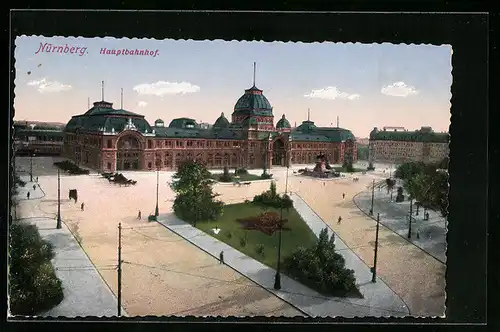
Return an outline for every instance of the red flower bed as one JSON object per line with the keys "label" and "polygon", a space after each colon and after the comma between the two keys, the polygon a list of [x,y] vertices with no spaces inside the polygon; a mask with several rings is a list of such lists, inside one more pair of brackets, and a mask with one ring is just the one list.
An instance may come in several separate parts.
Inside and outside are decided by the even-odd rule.
{"label": "red flower bed", "polygon": [[[271,235],[275,232],[280,229],[280,215],[275,212],[266,212],[259,215],[235,220],[240,223],[243,229],[250,230],[257,230],[267,235]],[[281,221],[282,230],[289,230],[291,229],[283,226],[288,220],[285,219]]]}

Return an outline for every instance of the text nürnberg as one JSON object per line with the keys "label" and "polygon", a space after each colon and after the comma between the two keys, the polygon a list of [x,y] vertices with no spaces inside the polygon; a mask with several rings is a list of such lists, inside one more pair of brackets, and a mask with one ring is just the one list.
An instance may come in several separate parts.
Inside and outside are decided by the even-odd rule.
{"label": "text n\u00fcrnberg", "polygon": [[80,56],[87,54],[87,47],[73,46],[67,45],[69,44],[61,45],[55,45],[47,43],[40,43],[39,49],[34,53],[37,54],[41,52],[44,53],[64,53],[77,54]]}
{"label": "text n\u00fcrnberg", "polygon": [[113,55],[117,56],[124,55],[129,55],[150,56],[155,57],[160,54],[158,49],[154,50],[138,49],[113,49],[101,48],[100,53],[100,54],[107,55]]}

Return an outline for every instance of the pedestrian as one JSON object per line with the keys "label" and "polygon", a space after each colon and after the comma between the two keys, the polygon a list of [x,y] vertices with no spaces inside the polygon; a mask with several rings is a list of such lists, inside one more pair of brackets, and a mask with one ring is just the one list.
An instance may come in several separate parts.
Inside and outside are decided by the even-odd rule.
{"label": "pedestrian", "polygon": [[36,185],[34,183],[33,188],[33,190],[36,190]]}
{"label": "pedestrian", "polygon": [[219,258],[220,264],[224,264],[224,251],[221,251],[219,255]]}
{"label": "pedestrian", "polygon": [[416,235],[417,239],[420,239],[420,230],[418,227]]}
{"label": "pedestrian", "polygon": [[84,211],[84,204],[82,201],[81,206],[81,211]]}
{"label": "pedestrian", "polygon": [[137,219],[140,220],[141,220],[142,216],[140,209],[138,212]]}
{"label": "pedestrian", "polygon": [[30,197],[30,192],[27,192],[27,198],[29,201]]}
{"label": "pedestrian", "polygon": [[342,196],[343,200],[345,197],[345,193],[343,193]]}
{"label": "pedestrian", "polygon": [[38,175],[36,178],[36,182],[38,183]]}
{"label": "pedestrian", "polygon": [[323,186],[325,186],[325,182],[323,182]]}
{"label": "pedestrian", "polygon": [[337,224],[340,225],[342,220],[341,215],[340,217],[339,215]]}

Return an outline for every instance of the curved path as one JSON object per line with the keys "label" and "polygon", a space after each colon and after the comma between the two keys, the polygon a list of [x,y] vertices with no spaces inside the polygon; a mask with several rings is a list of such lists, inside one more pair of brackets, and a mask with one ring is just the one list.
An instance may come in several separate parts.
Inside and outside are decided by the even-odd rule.
{"label": "curved path", "polygon": [[[117,259],[118,223],[122,222],[122,257],[123,261],[122,286],[122,304],[129,316],[164,315],[187,316],[305,316],[300,311],[226,266],[220,265],[216,260],[158,224],[146,222],[147,215],[154,211],[155,200],[156,176],[150,172],[125,174],[128,177],[138,181],[137,186],[123,187],[115,186],[97,175],[61,177],[61,213],[64,221],[75,235],[82,239],[81,245],[115,294],[117,293],[117,277],[116,270],[110,270],[109,266],[115,264]],[[38,176],[40,184],[46,193],[44,198],[36,201],[30,200],[18,208],[27,211],[39,209],[46,216],[54,218],[57,210],[57,176],[51,175]],[[161,181],[159,209],[162,214],[170,211],[173,194],[165,183],[170,179],[170,174],[161,172],[160,177]],[[68,200],[68,189],[78,189],[79,200],[77,204]],[[143,220],[136,220],[138,210],[142,210]],[[80,202],[85,202],[85,211],[80,211]]]}
{"label": "curved path", "polygon": [[[412,316],[444,316],[445,304],[445,265],[382,225],[379,234],[379,245],[377,269],[378,274],[405,302],[408,306]],[[289,176],[288,190],[298,193],[307,203],[344,241],[370,267],[373,263],[373,254],[376,222],[357,208],[353,201],[354,195],[365,190],[374,180],[383,180],[383,175],[377,175],[371,172],[366,175],[358,174],[359,182],[353,182],[351,178],[345,178],[332,181],[326,181],[298,176]],[[282,177],[286,174],[284,170],[273,170],[274,175]],[[284,191],[284,181],[277,182],[278,190]],[[340,215],[342,219],[341,224],[336,223]],[[347,194],[343,200],[343,193]]]}
{"label": "curved path", "polygon": [[[27,182],[26,186],[18,188],[18,198],[19,203],[17,215],[18,220],[30,224],[36,225],[42,238],[53,244],[55,256],[52,260],[56,275],[62,282],[64,297],[61,303],[49,310],[39,315],[45,317],[53,317],[104,316],[109,317],[117,315],[117,299],[101,277],[97,270],[63,222],[61,230],[56,228],[56,219],[41,212],[38,208],[40,200],[45,197],[45,193],[38,183],[30,182],[30,176],[21,176],[21,179]],[[111,265],[106,269],[115,270],[117,265]],[[25,194],[30,191],[30,200]],[[122,310],[122,315],[126,315],[126,311]]]}

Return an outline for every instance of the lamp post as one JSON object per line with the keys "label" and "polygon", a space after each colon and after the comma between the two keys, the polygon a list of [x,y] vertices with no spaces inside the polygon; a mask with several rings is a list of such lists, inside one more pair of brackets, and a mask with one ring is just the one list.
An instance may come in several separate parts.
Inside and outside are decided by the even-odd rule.
{"label": "lamp post", "polygon": [[[281,288],[281,279],[280,275],[281,263],[281,249],[282,237],[283,215],[283,201],[282,199],[281,203],[279,227],[278,251],[277,268],[276,274],[275,276],[274,289],[276,290],[280,290]],[[288,178],[289,166],[287,162],[286,178],[285,183],[285,193],[283,198],[287,195],[288,183]]]}
{"label": "lamp post", "polygon": [[412,233],[411,229],[412,223],[412,211],[413,203],[413,199],[410,199],[410,203],[409,220],[409,226],[408,235],[408,239],[411,239]]}
{"label": "lamp post", "polygon": [[376,234],[375,244],[374,255],[374,263],[372,269],[372,282],[375,283],[376,281],[376,275],[377,261],[378,247],[379,229],[379,212],[377,215]]}
{"label": "lamp post", "polygon": [[159,215],[159,208],[158,204],[159,200],[159,173],[160,167],[158,161],[157,163],[157,175],[156,192],[156,202],[155,213],[155,217],[158,217]]}
{"label": "lamp post", "polygon": [[61,229],[62,225],[61,226],[61,222],[60,201],[60,171],[59,167],[57,171],[58,177],[58,204],[57,219],[57,223],[56,227],[57,229]]}
{"label": "lamp post", "polygon": [[369,212],[370,216],[373,216],[374,200],[374,191],[375,183],[375,179],[373,179],[372,190],[371,204],[371,208]]}
{"label": "lamp post", "polygon": [[33,182],[33,155],[34,155],[33,151],[31,151],[30,156],[30,182]]}

